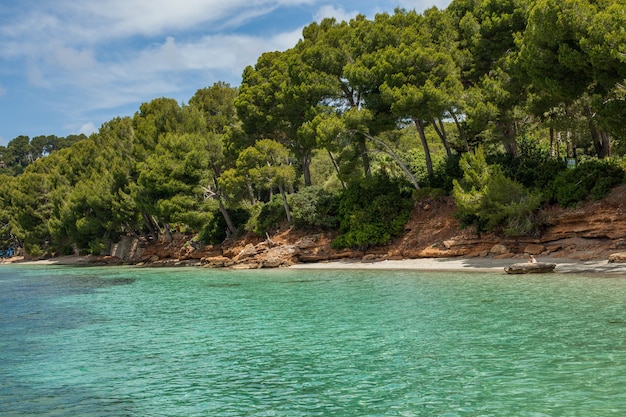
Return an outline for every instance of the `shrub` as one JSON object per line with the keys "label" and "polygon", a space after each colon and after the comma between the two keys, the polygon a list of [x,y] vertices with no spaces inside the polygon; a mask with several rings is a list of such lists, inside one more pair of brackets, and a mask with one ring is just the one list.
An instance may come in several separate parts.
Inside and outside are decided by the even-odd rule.
{"label": "shrub", "polygon": [[548,189],[557,176],[562,172],[566,170],[566,163],[565,161],[552,158],[548,151],[540,148],[538,140],[528,139],[523,139],[518,142],[518,147],[519,153],[517,157],[510,154],[501,154],[493,155],[487,158],[489,163],[495,165],[500,165],[505,176],[518,182],[528,188],[542,189],[543,190]]}
{"label": "shrub", "polygon": [[326,190],[322,187],[316,186],[313,186],[302,189],[298,193],[288,195],[287,200],[290,207],[293,221],[295,226],[300,228],[313,227],[329,229],[336,228],[339,222],[337,217],[339,201],[337,195]]}
{"label": "shrub", "polygon": [[[211,218],[204,226],[198,236],[198,240],[206,244],[218,244],[224,241],[227,237],[227,226],[223,216],[216,207]],[[249,211],[242,208],[228,211],[231,218],[236,227],[241,227],[246,224],[250,216]]]}
{"label": "shrub", "polygon": [[429,185],[433,188],[439,188],[444,190],[445,192],[450,193],[453,188],[453,180],[462,178],[463,172],[460,168],[459,162],[461,155],[454,154],[448,157],[447,157],[440,163],[435,166],[434,171],[434,175]]}
{"label": "shrub", "polygon": [[537,232],[541,225],[537,213],[542,199],[540,194],[529,192],[522,184],[506,177],[499,165],[488,165],[481,150],[477,150],[475,155],[465,154],[461,159],[461,166],[464,172],[463,181],[454,181],[453,195],[457,206],[457,215],[463,225],[475,225],[479,231],[489,231],[500,230],[509,235],[514,236],[529,235]]}
{"label": "shrub", "polygon": [[412,204],[410,189],[405,186],[398,180],[392,180],[382,175],[364,179],[353,183],[343,192],[340,198],[339,209],[340,235],[331,243],[334,248],[345,248],[349,247],[363,249],[370,247],[389,243],[392,238],[400,234],[410,217],[410,211]]}
{"label": "shrub", "polygon": [[579,164],[573,169],[565,171],[558,175],[554,181],[552,187],[552,199],[560,205],[564,207],[570,206],[585,200],[589,197],[596,200],[603,198],[609,193],[611,189],[624,181],[624,169],[618,164],[608,160],[590,160]]}
{"label": "shrub", "polygon": [[273,196],[269,202],[258,205],[252,209],[252,214],[246,225],[246,229],[260,236],[264,236],[268,232],[273,229],[277,229],[282,224],[286,222],[286,214],[282,198],[279,194]]}

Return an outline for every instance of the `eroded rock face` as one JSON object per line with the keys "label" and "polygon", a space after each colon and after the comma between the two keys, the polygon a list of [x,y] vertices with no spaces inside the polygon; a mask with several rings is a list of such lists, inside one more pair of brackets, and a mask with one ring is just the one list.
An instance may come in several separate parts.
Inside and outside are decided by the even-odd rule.
{"label": "eroded rock face", "polygon": [[531,255],[539,255],[543,253],[546,249],[545,245],[539,244],[528,244],[524,249],[524,253]]}
{"label": "eroded rock face", "polygon": [[129,263],[175,264],[179,262],[194,264],[198,262],[208,267],[267,268],[287,266],[299,262],[320,262],[345,259],[364,260],[374,262],[379,260],[433,257],[476,257],[480,256],[501,257],[521,257],[525,254],[557,256],[581,260],[606,259],[611,255],[611,262],[626,262],[626,256],[622,255],[626,249],[626,185],[614,189],[609,197],[601,201],[588,202],[574,209],[550,208],[543,212],[547,225],[541,236],[517,238],[509,238],[491,233],[478,233],[472,228],[462,228],[454,216],[456,210],[452,199],[448,197],[428,200],[417,203],[403,234],[388,245],[370,249],[366,251],[347,249],[338,250],[332,248],[331,243],[338,233],[334,231],[310,233],[299,230],[288,230],[265,239],[249,234],[237,240],[214,246],[199,248],[191,244],[191,236],[176,235],[172,242],[153,242],[137,241],[136,245],[130,245],[126,241],[117,253],[122,254],[124,247],[133,248],[133,255],[128,257]]}

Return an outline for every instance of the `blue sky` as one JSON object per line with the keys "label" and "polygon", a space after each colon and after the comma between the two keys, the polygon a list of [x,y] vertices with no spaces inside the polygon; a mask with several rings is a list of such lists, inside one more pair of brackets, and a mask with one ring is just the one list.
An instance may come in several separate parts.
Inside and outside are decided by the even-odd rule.
{"label": "blue sky", "polygon": [[17,136],[88,134],[98,130],[101,124],[118,116],[132,116],[142,103],[158,97],[168,97],[186,103],[198,89],[223,81],[238,86],[245,66],[254,65],[261,52],[287,49],[295,45],[304,26],[328,16],[347,21],[359,12],[371,18],[380,12],[392,12],[397,7],[420,11],[433,6],[445,9],[451,0],[277,0],[3,0],[0,4],[0,145],[4,145]]}

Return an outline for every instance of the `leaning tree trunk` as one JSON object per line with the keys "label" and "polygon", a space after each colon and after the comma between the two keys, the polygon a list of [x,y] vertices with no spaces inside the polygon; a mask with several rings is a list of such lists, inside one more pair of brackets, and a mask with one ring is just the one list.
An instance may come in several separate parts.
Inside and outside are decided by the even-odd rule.
{"label": "leaning tree trunk", "polygon": [[154,217],[146,213],[142,212],[142,216],[144,221],[144,223],[155,240],[158,241],[159,239],[160,231],[160,227],[154,218]]}
{"label": "leaning tree trunk", "polygon": [[470,148],[468,139],[464,129],[462,127],[459,121],[457,116],[452,110],[449,111],[454,121],[456,126],[459,133],[460,138],[462,139],[465,144],[465,149],[468,153],[470,149]]}
{"label": "leaning tree trunk", "polygon": [[340,168],[334,156],[331,151],[327,149],[329,156],[337,174],[337,176],[344,190],[348,188],[346,184],[341,178],[340,172]]}
{"label": "leaning tree trunk", "polygon": [[228,229],[231,234],[231,235],[235,235],[237,231],[236,227],[235,227],[231,217],[224,205],[221,197],[218,197],[219,209],[226,223]]}
{"label": "leaning tree trunk", "polygon": [[291,225],[292,223],[292,218],[289,206],[287,201],[286,194],[282,185],[279,185],[278,187],[282,198],[288,224]]}
{"label": "leaning tree trunk", "polygon": [[413,174],[408,168],[401,160],[389,145],[382,140],[368,134],[363,133],[364,136],[373,141],[381,145],[387,150],[384,152],[391,156],[414,186],[416,190],[421,190],[417,180]]}
{"label": "leaning tree trunk", "polygon": [[440,138],[444,146],[447,156],[449,157],[452,155],[450,146],[448,142],[447,136],[442,120],[433,118],[432,121],[433,126],[436,132]]}
{"label": "leaning tree trunk", "polygon": [[434,173],[432,161],[429,148],[425,134],[423,122],[419,119],[415,118],[414,122],[417,128],[420,138],[425,155],[426,166],[428,175],[431,180],[434,176]]}

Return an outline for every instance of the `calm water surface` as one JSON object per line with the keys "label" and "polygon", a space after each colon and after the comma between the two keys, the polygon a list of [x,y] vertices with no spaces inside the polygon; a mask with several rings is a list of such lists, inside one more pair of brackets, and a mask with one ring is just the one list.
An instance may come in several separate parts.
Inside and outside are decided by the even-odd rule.
{"label": "calm water surface", "polygon": [[92,268],[0,266],[0,416],[9,416],[569,416],[626,416],[626,278],[555,274],[513,277],[502,274],[412,272],[408,271],[220,271],[201,269]]}

